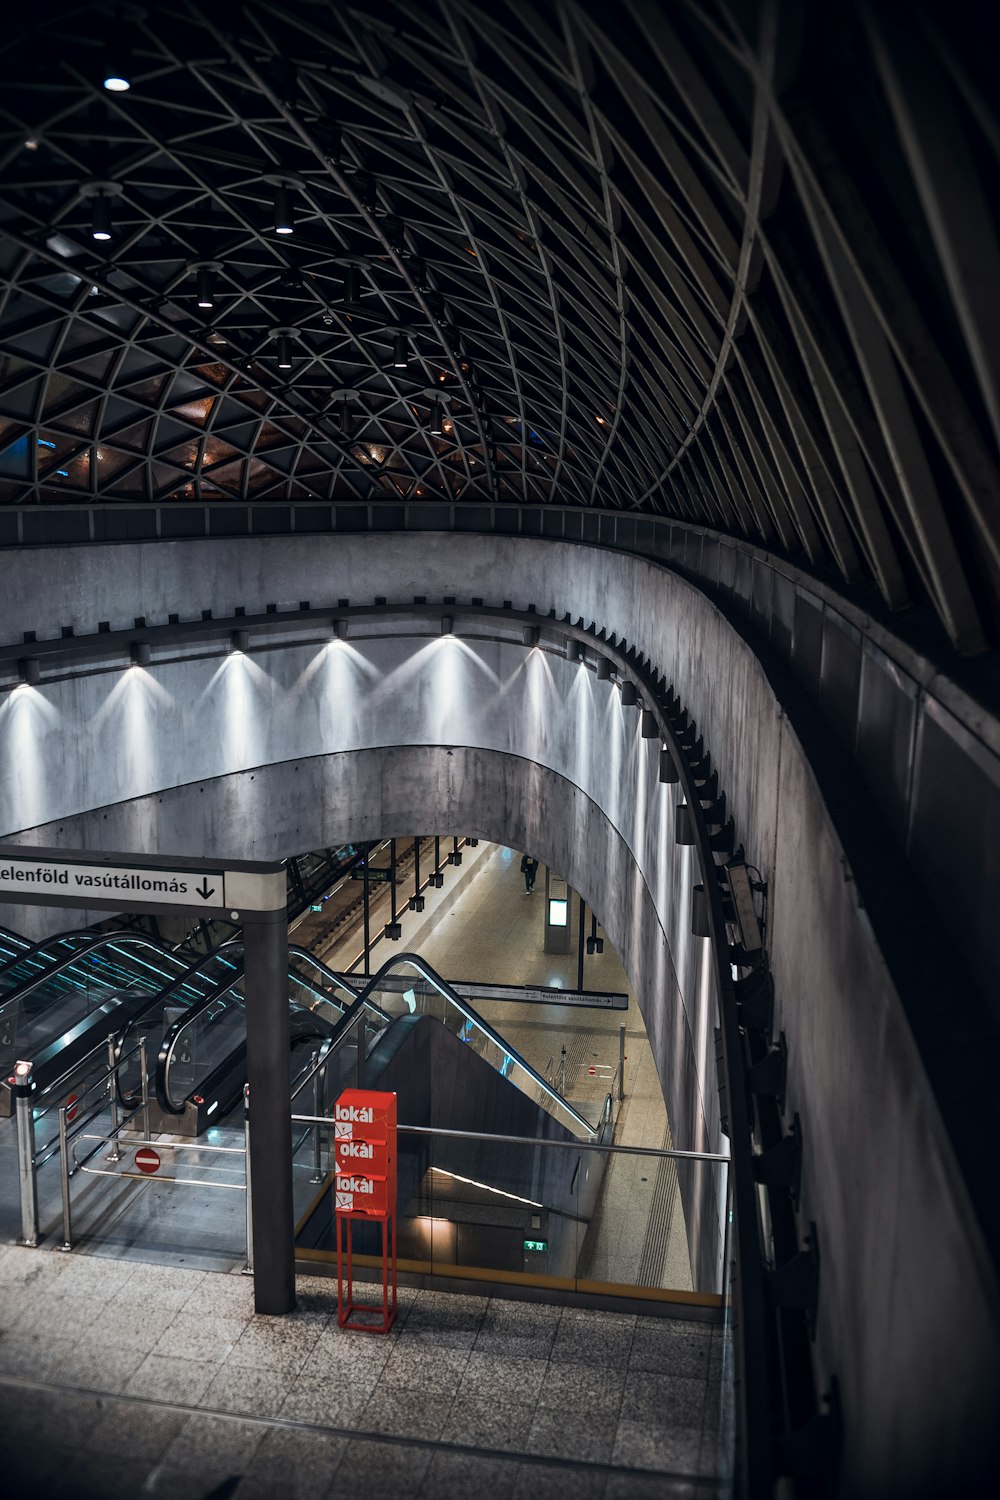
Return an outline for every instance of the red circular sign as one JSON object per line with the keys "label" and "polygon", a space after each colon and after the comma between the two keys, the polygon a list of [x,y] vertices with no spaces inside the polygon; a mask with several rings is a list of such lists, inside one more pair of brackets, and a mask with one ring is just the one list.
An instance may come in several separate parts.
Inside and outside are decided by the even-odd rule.
{"label": "red circular sign", "polygon": [[73,1122],[77,1116],[78,1095],[74,1094],[70,1094],[66,1101],[66,1118],[68,1122]]}
{"label": "red circular sign", "polygon": [[596,1076],[597,1068],[591,1065],[588,1069],[588,1074],[591,1076]]}
{"label": "red circular sign", "polygon": [[135,1157],[135,1165],[141,1171],[148,1174],[156,1173],[161,1165],[161,1160],[158,1154],[152,1148],[144,1147],[137,1151]]}

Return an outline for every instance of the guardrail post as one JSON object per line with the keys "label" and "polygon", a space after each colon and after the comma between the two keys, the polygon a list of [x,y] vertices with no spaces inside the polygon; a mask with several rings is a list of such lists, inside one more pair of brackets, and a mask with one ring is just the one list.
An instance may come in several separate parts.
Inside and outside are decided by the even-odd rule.
{"label": "guardrail post", "polygon": [[626,1026],[621,1024],[619,1032],[619,1083],[618,1094],[619,1102],[623,1101],[625,1096],[624,1085],[624,1071],[626,1056],[625,1052],[626,1038]]}
{"label": "guardrail post", "polygon": [[[320,1184],[324,1179],[322,1166],[320,1126],[315,1124],[312,1128],[313,1134],[313,1174],[309,1181],[313,1184]],[[322,1113],[321,1104],[321,1088],[319,1063],[319,1051],[315,1049],[311,1055],[310,1064],[314,1070],[313,1085],[313,1114],[318,1117]]]}
{"label": "guardrail post", "polygon": [[247,1263],[243,1274],[253,1275],[253,1235],[251,1161],[250,1150],[249,1093],[249,1084],[244,1084],[245,1174]]}
{"label": "guardrail post", "polygon": [[23,1079],[15,1084],[17,1138],[21,1223],[20,1243],[33,1248],[38,1244],[38,1207],[35,1159],[34,1115],[32,1100],[34,1087],[29,1064]]}
{"label": "guardrail post", "polygon": [[150,1138],[149,1091],[148,1082],[147,1049],[146,1036],[140,1037],[139,1049],[141,1076],[141,1104],[143,1136],[147,1142]]}
{"label": "guardrail post", "polygon": [[112,1141],[112,1148],[105,1159],[115,1163],[121,1160],[121,1153],[118,1140],[118,1133],[120,1126],[119,1110],[118,1109],[116,1038],[113,1034],[108,1039],[108,1058],[109,1070],[108,1093],[109,1099],[110,1133]]}
{"label": "guardrail post", "polygon": [[67,1121],[67,1105],[61,1105],[58,1112],[60,1155],[63,1229],[63,1242],[60,1248],[64,1251],[71,1251],[73,1242],[72,1237],[71,1206],[69,1176],[70,1178]]}

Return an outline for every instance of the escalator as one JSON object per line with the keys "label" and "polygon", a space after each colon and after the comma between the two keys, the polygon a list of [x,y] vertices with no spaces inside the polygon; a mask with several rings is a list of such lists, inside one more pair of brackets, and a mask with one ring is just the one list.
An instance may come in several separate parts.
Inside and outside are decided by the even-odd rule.
{"label": "escalator", "polygon": [[[146,1037],[151,1062],[165,1033],[193,1011],[215,1018],[227,1008],[226,998],[242,977],[243,947],[236,939],[191,964],[146,937],[120,934],[84,935],[83,944],[73,943],[62,957],[50,950],[37,958],[35,972],[0,1000],[0,1118],[13,1113],[13,1098],[9,1079],[15,1059],[31,1059],[37,1100],[50,1091],[80,1092],[92,1077],[102,1076],[109,1064],[109,1040],[117,1057],[129,1057],[142,1035]],[[290,948],[288,990],[301,1001],[301,1008],[327,1007],[333,1021],[355,997],[355,992],[302,949]],[[141,1090],[137,1055],[122,1065],[119,1089],[123,1104]]]}
{"label": "escalator", "polygon": [[[241,1098],[245,1081],[246,1023],[242,984],[242,951],[238,943],[229,946],[240,951],[232,971],[196,1004],[173,1016],[166,1013],[153,1080],[152,1129],[186,1136],[198,1136],[211,1124],[218,1124]],[[290,1086],[310,1063],[311,1054],[329,1042],[346,1011],[357,1001],[357,992],[305,949],[289,945],[288,997],[291,1035]],[[118,1080],[123,1103],[133,1103],[140,1083],[134,1068]],[[129,1051],[131,1037],[139,1033],[135,1022],[122,1036],[122,1053]]]}
{"label": "escalator", "polygon": [[[293,1109],[304,1116],[330,1116],[343,1089],[357,1085],[396,1093],[398,1117],[407,1127],[398,1140],[398,1210],[400,1254],[422,1267],[428,1260],[429,1235],[448,1242],[450,1264],[523,1272],[526,1257],[544,1258],[546,1274],[573,1275],[600,1188],[606,1156],[585,1148],[610,1143],[614,1128],[613,1098],[610,1092],[592,1120],[564,1098],[445,982],[416,955],[402,955],[386,964],[345,1016],[323,1057],[303,1080]],[[294,1175],[298,1251],[318,1259],[335,1252],[334,1177],[316,1170],[322,1162],[315,1128],[303,1123],[295,1146]],[[376,1226],[355,1226],[358,1253],[378,1253]]]}

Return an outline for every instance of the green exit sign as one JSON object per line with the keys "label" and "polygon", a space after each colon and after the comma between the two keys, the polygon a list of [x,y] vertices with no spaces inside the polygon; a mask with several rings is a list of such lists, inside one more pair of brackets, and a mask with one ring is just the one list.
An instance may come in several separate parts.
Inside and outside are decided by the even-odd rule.
{"label": "green exit sign", "polygon": [[523,1246],[525,1251],[540,1252],[546,1252],[548,1248],[547,1241],[524,1239]]}

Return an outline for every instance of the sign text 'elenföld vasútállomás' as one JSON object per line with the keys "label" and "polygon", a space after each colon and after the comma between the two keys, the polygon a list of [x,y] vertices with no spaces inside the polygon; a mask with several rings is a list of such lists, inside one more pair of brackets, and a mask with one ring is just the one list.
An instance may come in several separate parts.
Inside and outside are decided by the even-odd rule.
{"label": "sign text 'elenf\u00f6ld vas\u00fat\u00e1llom\u00e1s'", "polygon": [[127,910],[129,898],[151,903],[196,907],[203,905],[226,906],[224,872],[193,870],[182,871],[134,866],[95,865],[35,860],[0,860],[0,894],[17,896],[51,894],[54,900],[65,897],[120,901]]}
{"label": "sign text 'elenf\u00f6ld vas\u00fat\u00e1llom\u00e1s'", "polygon": [[343,1214],[362,1214],[379,1217],[394,1213],[396,1202],[396,1095],[392,1093],[348,1088],[342,1093],[335,1106],[334,1121],[334,1149],[336,1173],[335,1194],[335,1212]]}

